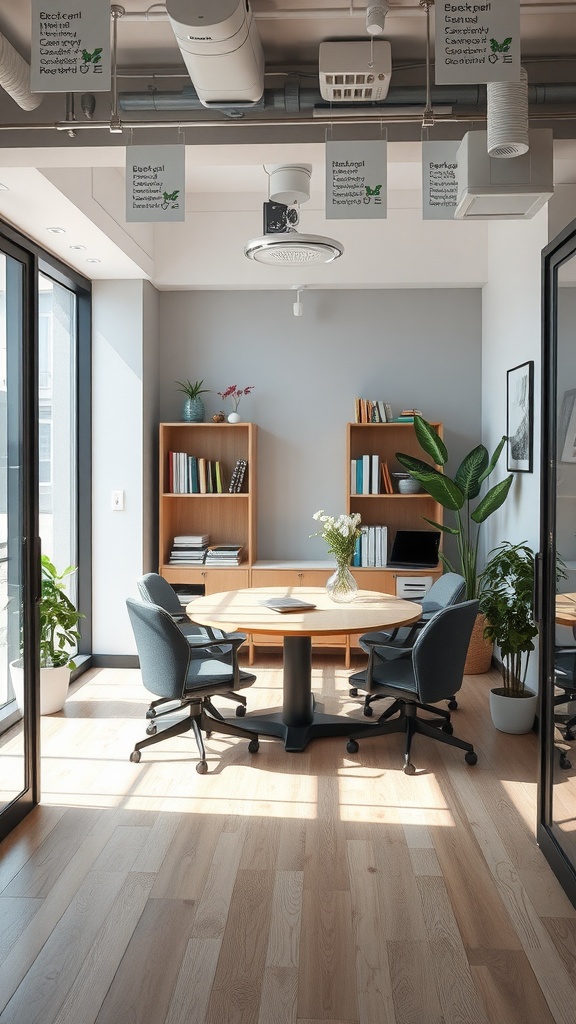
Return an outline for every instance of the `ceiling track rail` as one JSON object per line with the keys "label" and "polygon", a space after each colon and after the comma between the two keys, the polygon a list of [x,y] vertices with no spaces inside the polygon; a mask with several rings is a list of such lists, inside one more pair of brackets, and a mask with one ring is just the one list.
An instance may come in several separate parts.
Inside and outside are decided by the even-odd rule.
{"label": "ceiling track rail", "polygon": [[[73,122],[75,131],[90,130],[102,130],[114,133],[136,130],[157,129],[218,129],[230,127],[241,128],[263,128],[321,126],[324,131],[329,118],[319,121],[317,117],[287,117],[280,119],[261,119],[248,121],[210,120],[188,120],[184,119],[164,120],[127,120],[111,127],[110,121]],[[422,112],[401,114],[363,117],[338,118],[337,125],[375,125],[412,124],[422,126]],[[71,121],[59,121],[54,123],[10,124],[0,124],[0,132],[51,131],[70,131]],[[464,124],[486,123],[486,114],[441,114],[435,117],[435,123]],[[576,111],[552,113],[541,111],[530,115],[530,121],[544,121],[548,122],[576,120]]]}

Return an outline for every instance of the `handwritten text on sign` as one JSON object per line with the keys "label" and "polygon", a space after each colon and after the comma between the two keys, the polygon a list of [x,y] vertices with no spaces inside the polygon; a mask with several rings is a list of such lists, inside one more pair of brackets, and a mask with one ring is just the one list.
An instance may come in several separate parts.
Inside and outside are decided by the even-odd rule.
{"label": "handwritten text on sign", "polygon": [[126,147],[126,222],[179,222],[185,220],[185,149],[182,145],[144,146]]}
{"label": "handwritten text on sign", "polygon": [[435,7],[435,84],[487,83],[497,81],[520,81],[520,0],[494,0],[486,3],[437,3]]}
{"label": "handwritten text on sign", "polygon": [[387,145],[385,141],[362,141],[358,142],[326,142],[326,219],[385,219],[387,214]]}
{"label": "handwritten text on sign", "polygon": [[422,203],[423,219],[453,219],[457,201],[458,184],[457,179],[457,152],[460,145],[460,141],[424,141],[422,145]]}
{"label": "handwritten text on sign", "polygon": [[45,0],[32,0],[31,92],[109,91],[111,84],[110,55],[110,9],[108,3],[96,3],[92,0],[74,0],[65,8],[54,5],[46,6]]}

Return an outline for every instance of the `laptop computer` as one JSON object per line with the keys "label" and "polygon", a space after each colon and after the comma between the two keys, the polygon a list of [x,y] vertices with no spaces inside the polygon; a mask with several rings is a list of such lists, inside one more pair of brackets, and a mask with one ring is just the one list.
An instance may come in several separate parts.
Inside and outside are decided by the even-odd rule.
{"label": "laptop computer", "polygon": [[395,537],[387,566],[391,567],[417,569],[437,567],[439,559],[438,555],[440,539],[440,531],[398,530]]}

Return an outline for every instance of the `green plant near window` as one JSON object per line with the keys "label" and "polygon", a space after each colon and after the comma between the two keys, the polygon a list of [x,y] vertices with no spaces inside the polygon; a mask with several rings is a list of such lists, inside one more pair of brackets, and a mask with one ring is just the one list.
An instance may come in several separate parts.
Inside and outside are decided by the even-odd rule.
{"label": "green plant near window", "polygon": [[[456,537],[460,564],[459,570],[466,581],[466,600],[476,599],[478,595],[478,576],[477,571],[478,549],[481,525],[506,501],[513,479],[513,473],[492,487],[480,498],[482,486],[489,478],[499,459],[507,439],[504,435],[491,457],[484,445],[478,445],[464,457],[453,478],[438,470],[436,466],[445,466],[448,461],[447,448],[435,428],[421,416],[414,415],[414,428],[420,446],[433,461],[434,465],[404,453],[396,453],[397,460],[443,508],[454,513],[454,525],[439,524],[423,516],[431,526]],[[449,572],[458,571],[441,552],[440,559]],[[478,498],[477,505],[472,504]]]}
{"label": "green plant near window", "polygon": [[192,400],[197,398],[204,393],[208,393],[209,389],[204,389],[202,386],[204,382],[203,380],[198,380],[193,383],[189,380],[183,381],[176,381],[179,390]]}
{"label": "green plant near window", "polygon": [[60,574],[47,555],[41,555],[42,576],[40,610],[40,664],[42,668],[68,666],[75,669],[74,661],[70,660],[69,647],[75,647],[81,635],[76,628],[82,615],[78,611],[65,592],[67,578],[77,570],[71,565]]}

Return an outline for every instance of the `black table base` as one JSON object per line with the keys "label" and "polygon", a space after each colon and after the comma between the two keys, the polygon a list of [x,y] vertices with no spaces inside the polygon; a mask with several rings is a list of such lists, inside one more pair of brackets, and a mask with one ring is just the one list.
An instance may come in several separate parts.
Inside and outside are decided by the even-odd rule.
{"label": "black table base", "polygon": [[[325,714],[315,709],[315,702],[311,690],[311,636],[285,636],[283,648],[284,655],[283,670],[283,711],[257,712],[242,717],[241,728],[258,735],[282,739],[287,752],[303,752],[311,740],[318,738],[345,736],[362,731],[363,723],[343,716]],[[372,723],[366,723],[366,730],[370,729]]]}

